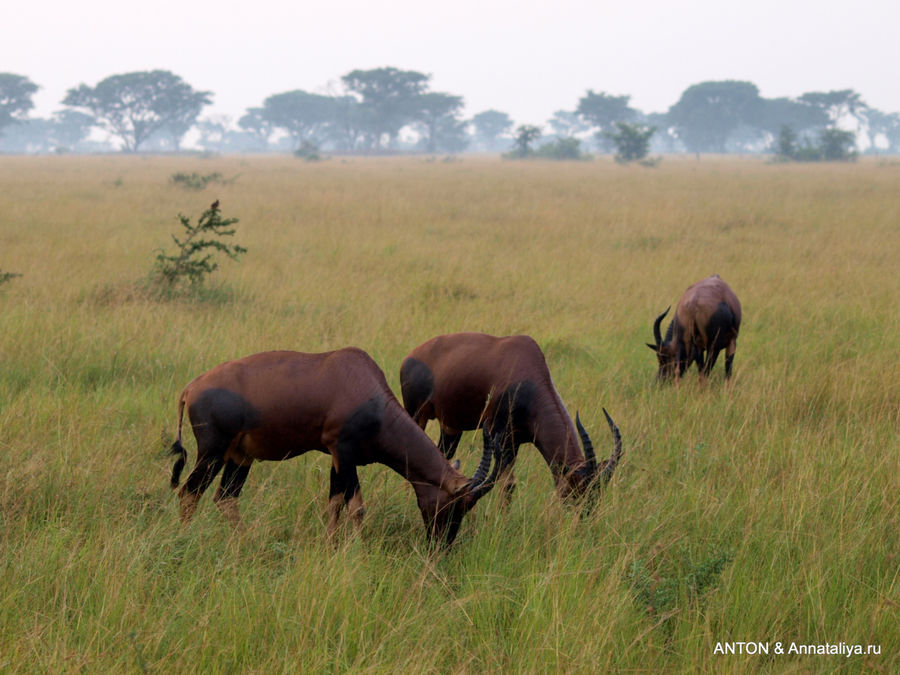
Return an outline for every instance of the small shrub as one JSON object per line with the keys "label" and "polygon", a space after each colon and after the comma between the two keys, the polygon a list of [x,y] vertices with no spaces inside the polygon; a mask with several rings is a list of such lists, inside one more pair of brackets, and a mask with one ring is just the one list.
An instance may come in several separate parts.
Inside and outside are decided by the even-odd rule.
{"label": "small shrub", "polygon": [[308,161],[317,161],[321,159],[318,146],[310,141],[303,141],[298,149],[294,151],[294,156]]}
{"label": "small shrub", "polygon": [[216,250],[233,260],[237,259],[248,250],[236,244],[228,245],[218,238],[235,235],[235,229],[231,226],[238,222],[237,218],[225,219],[221,218],[218,200],[202,213],[196,225],[192,225],[189,218],[179,213],[178,217],[185,231],[185,236],[181,240],[175,235],[171,235],[178,249],[174,255],[168,255],[163,250],[157,255],[152,278],[163,287],[172,288],[186,282],[192,286],[200,286],[212,272],[218,268],[218,263],[213,260]]}
{"label": "small shrub", "polygon": [[4,272],[0,269],[0,286],[8,282],[14,278],[22,276],[22,275],[18,273]]}
{"label": "small shrub", "polygon": [[773,145],[772,150],[777,161],[817,162],[822,161],[856,161],[857,153],[855,146],[855,136],[853,132],[841,130],[836,128],[827,128],[822,131],[816,144],[807,137],[802,144],[797,143],[797,136],[791,127],[783,125]]}
{"label": "small shrub", "polygon": [[188,172],[177,172],[171,176],[171,182],[186,189],[197,190],[202,190],[206,188],[209,183],[215,182],[224,183],[223,177],[221,173],[215,172],[203,175],[196,172],[186,173]]}
{"label": "small shrub", "polygon": [[582,142],[578,139],[569,137],[570,138],[558,138],[554,141],[541,145],[535,153],[535,157],[558,160],[586,160],[591,159],[591,155],[582,152],[580,147]]}
{"label": "small shrub", "polygon": [[683,546],[677,553],[677,558],[634,560],[627,576],[631,585],[635,604],[653,618],[659,620],[659,626],[667,633],[673,629],[670,620],[676,614],[679,604],[685,601],[693,603],[700,602],[707,591],[716,587],[719,578],[726,567],[735,558],[731,549],[714,549],[698,560]]}
{"label": "small shrub", "polygon": [[[617,131],[603,134],[614,143],[616,150],[614,158],[617,163],[626,163],[634,161],[645,162],[648,153],[650,140],[656,131],[656,127],[620,122],[616,122]],[[655,162],[649,165],[654,166]]]}
{"label": "small shrub", "polygon": [[835,128],[828,128],[823,131],[820,138],[820,142],[822,149],[822,153],[824,161],[855,161],[857,156],[855,144],[855,136],[853,132],[842,130]]}

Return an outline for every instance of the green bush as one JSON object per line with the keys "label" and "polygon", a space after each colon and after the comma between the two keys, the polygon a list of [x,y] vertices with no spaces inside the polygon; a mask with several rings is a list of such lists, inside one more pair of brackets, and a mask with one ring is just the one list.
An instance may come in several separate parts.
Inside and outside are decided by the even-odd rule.
{"label": "green bush", "polygon": [[178,249],[174,255],[168,255],[163,250],[157,255],[152,278],[164,287],[172,288],[186,282],[192,286],[200,285],[218,267],[218,263],[213,260],[215,251],[222,253],[233,260],[237,260],[239,256],[247,252],[246,248],[235,244],[229,245],[219,240],[220,237],[232,236],[236,233],[234,228],[227,229],[239,221],[235,218],[227,219],[221,218],[218,200],[202,213],[196,225],[192,225],[189,218],[179,213],[178,217],[185,231],[185,235],[181,240],[175,235],[171,235]]}
{"label": "green bush", "polygon": [[12,279],[16,277],[22,276],[21,274],[17,273],[4,272],[0,269],[0,285],[6,283]]}
{"label": "green bush", "polygon": [[855,136],[853,132],[841,130],[836,128],[827,128],[822,131],[817,142],[813,142],[809,139],[804,139],[802,144],[798,144],[796,134],[790,126],[783,125],[773,145],[773,150],[777,160],[784,161],[814,162],[823,161],[855,161],[857,154],[855,146]]}
{"label": "green bush", "polygon": [[[625,163],[645,160],[649,151],[649,142],[656,130],[655,127],[623,122],[616,122],[617,131],[603,134],[614,143],[616,150],[614,158],[617,163]],[[649,164],[654,165],[656,161]]]}
{"label": "green bush", "polygon": [[186,189],[199,190],[205,189],[209,183],[217,182],[221,183],[225,182],[221,173],[215,172],[208,174],[202,175],[196,172],[186,173],[188,172],[177,172],[171,176],[171,182]]}
{"label": "green bush", "polygon": [[554,141],[541,145],[535,153],[536,157],[547,159],[562,160],[584,160],[591,159],[591,155],[582,152],[580,147],[581,141],[575,138],[558,138]]}
{"label": "green bush", "polygon": [[321,159],[318,146],[316,144],[309,141],[303,141],[298,149],[294,151],[294,156],[298,158],[304,159],[307,161],[317,161]]}

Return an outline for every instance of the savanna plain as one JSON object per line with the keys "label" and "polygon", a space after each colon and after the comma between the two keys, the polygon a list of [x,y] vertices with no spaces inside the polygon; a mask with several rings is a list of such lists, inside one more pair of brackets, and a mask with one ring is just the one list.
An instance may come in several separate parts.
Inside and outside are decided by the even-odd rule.
{"label": "savanna plain", "polygon": [[[617,166],[610,161],[551,163],[407,158],[343,159],[152,157],[4,157],[0,159],[0,271],[21,273],[0,288],[0,672],[898,672],[900,663],[900,162],[874,159],[839,165],[770,164],[761,159],[665,159],[655,168]],[[353,344],[371,353],[396,393],[403,355],[431,336],[463,330],[532,335],[545,351],[557,389],[573,417],[577,409],[602,457],[613,447],[601,410],[605,406],[621,428],[625,454],[612,480],[589,506],[560,504],[545,464],[533,446],[523,446],[517,464],[518,487],[507,506],[495,489],[464,519],[458,539],[448,552],[431,551],[410,484],[381,464],[359,470],[367,514],[359,533],[347,522],[331,542],[324,536],[330,459],[316,452],[285,462],[254,464],[240,500],[245,527],[233,532],[206,493],[193,523],[182,529],[169,482],[177,397],[187,381],[223,361],[265,350],[325,351]],[[651,322],[694,281],[719,273],[742,300],[744,316],[731,382],[724,382],[722,357],[709,381],[700,382],[694,369],[678,386],[657,384]],[[159,248],[172,249],[180,212],[194,219],[217,198],[223,217],[238,218],[234,240],[249,250],[238,262],[224,259],[205,290],[161,296],[145,284]],[[775,643],[879,645],[880,655],[775,654]],[[187,190],[171,180],[176,172],[222,175],[203,190]],[[458,453],[468,474],[477,462],[480,437],[469,432]],[[717,644],[767,643],[770,653],[717,654]],[[190,470],[196,457],[193,436],[186,433]]]}

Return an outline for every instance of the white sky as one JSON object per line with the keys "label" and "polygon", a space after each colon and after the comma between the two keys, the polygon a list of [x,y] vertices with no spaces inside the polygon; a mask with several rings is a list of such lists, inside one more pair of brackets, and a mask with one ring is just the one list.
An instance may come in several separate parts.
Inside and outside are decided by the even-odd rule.
{"label": "white sky", "polygon": [[738,79],[755,82],[764,97],[797,96],[806,91],[854,88],[868,104],[887,112],[900,112],[900,0],[635,0],[620,2],[576,0],[393,0],[381,3],[365,0],[153,0],[149,2],[33,0],[4,12],[0,25],[0,70],[27,76],[40,87],[32,115],[46,116],[59,109],[66,90],[83,82],[92,86],[109,75],[158,68],[174,71],[195,88],[214,92],[214,102],[202,115],[226,114],[236,118],[271,94],[296,89],[321,92],[350,70],[392,66],[431,74],[433,90],[464,96],[468,116],[492,107],[508,113],[518,123],[543,124],[557,109],[573,110],[587,89],[632,95],[632,105],[648,113],[667,110],[686,87],[705,80]]}

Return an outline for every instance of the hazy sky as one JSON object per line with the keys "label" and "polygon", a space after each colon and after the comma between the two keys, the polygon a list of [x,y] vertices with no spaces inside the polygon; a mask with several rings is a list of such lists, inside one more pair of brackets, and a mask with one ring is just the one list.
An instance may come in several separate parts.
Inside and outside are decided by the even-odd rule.
{"label": "hazy sky", "polygon": [[48,115],[58,109],[67,89],[82,83],[93,85],[108,75],[159,68],[173,71],[196,88],[214,92],[214,104],[203,112],[238,116],[272,94],[295,89],[322,92],[350,70],[390,66],[432,74],[432,89],[464,96],[468,116],[492,107],[509,113],[517,123],[543,124],[557,109],[573,110],[587,89],[632,95],[632,105],[646,112],[665,111],[688,85],[707,80],[740,79],[756,83],[764,97],[796,96],[806,91],[854,88],[868,104],[887,112],[900,112],[899,41],[900,0],[638,0],[616,3],[601,0],[447,0],[438,4],[424,0],[320,0],[316,2],[277,0],[155,0],[146,3],[99,0],[72,2],[34,0],[17,4],[0,20],[0,71],[25,75],[40,86],[33,115]]}

